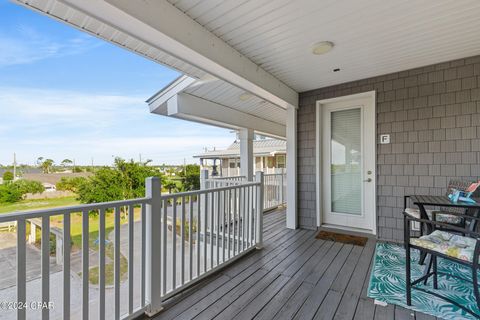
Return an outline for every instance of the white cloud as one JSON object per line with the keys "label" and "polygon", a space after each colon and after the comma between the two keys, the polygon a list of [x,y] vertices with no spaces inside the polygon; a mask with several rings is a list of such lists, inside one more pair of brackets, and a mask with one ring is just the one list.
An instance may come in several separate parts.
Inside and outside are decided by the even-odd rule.
{"label": "white cloud", "polygon": [[188,162],[193,162],[192,155],[201,152],[204,147],[226,147],[234,140],[233,136],[228,130],[216,128],[150,114],[142,96],[105,95],[71,91],[0,87],[0,117],[1,121],[0,134],[0,163],[9,163],[12,152],[17,152],[19,162],[30,162],[38,156],[43,156],[55,159],[76,158],[77,163],[89,163],[91,158],[95,158],[96,163],[105,164],[111,163],[113,155],[125,158],[137,158],[140,152],[145,159],[153,159],[155,163],[179,163],[186,157]]}
{"label": "white cloud", "polygon": [[37,61],[55,57],[60,57],[79,54],[103,44],[95,41],[86,35],[81,35],[77,37],[65,40],[59,41],[48,37],[27,26],[20,26],[16,32],[17,36],[15,37],[0,33],[0,67],[23,64],[29,64]]}

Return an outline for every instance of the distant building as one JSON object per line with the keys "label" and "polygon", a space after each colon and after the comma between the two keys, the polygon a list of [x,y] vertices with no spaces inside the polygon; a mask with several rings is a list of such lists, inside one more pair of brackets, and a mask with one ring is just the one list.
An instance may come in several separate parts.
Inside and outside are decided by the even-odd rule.
{"label": "distant building", "polygon": [[[236,176],[240,175],[240,143],[237,138],[227,149],[216,149],[207,151],[193,156],[200,159],[200,165],[202,169],[208,169],[211,175],[226,176]],[[286,167],[286,141],[273,139],[258,138],[253,141],[254,166],[254,171],[262,171],[266,173],[273,173]]]}

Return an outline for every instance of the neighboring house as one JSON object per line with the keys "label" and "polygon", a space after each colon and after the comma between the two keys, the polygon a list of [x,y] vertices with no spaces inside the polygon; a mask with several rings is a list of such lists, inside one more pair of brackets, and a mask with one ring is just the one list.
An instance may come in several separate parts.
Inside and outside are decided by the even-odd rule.
{"label": "neighboring house", "polygon": [[[192,156],[199,159],[201,168],[209,170],[210,174],[224,177],[240,175],[240,142],[238,138],[227,149],[215,149]],[[253,141],[254,171],[261,171],[265,173],[273,173],[285,168],[286,162],[286,141],[282,140],[261,138]]]}

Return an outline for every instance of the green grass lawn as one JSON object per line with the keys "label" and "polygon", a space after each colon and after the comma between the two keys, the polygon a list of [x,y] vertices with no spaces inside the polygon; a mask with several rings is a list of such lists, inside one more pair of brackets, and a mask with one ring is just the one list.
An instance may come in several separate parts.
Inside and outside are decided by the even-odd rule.
{"label": "green grass lawn", "polygon": [[79,204],[79,201],[74,198],[76,197],[64,197],[60,198],[49,199],[27,200],[23,200],[19,202],[10,204],[0,204],[0,213],[6,213],[18,211],[25,211],[58,207],[77,205]]}

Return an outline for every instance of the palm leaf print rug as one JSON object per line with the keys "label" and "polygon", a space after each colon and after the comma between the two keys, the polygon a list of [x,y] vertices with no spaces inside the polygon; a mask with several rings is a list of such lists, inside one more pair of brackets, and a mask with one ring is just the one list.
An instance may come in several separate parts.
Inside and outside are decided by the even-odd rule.
{"label": "palm leaf print rug", "polygon": [[[412,306],[407,306],[405,294],[406,283],[405,276],[405,249],[400,245],[379,242],[376,246],[376,250],[368,290],[368,297],[375,299],[384,303],[398,305],[416,311],[432,315],[444,319],[479,319],[466,311],[447,301],[428,293],[412,288]],[[435,292],[452,300],[465,307],[473,313],[480,314],[474,297],[472,283],[450,276],[454,274],[465,279],[471,279],[471,269],[457,263],[444,259],[438,258],[438,271],[442,273],[438,275],[438,289],[434,291],[431,277],[426,285],[418,284],[414,287],[421,287]],[[425,266],[418,265],[419,254],[418,250],[412,250],[412,257],[411,269],[412,279],[418,279],[422,274]]]}

